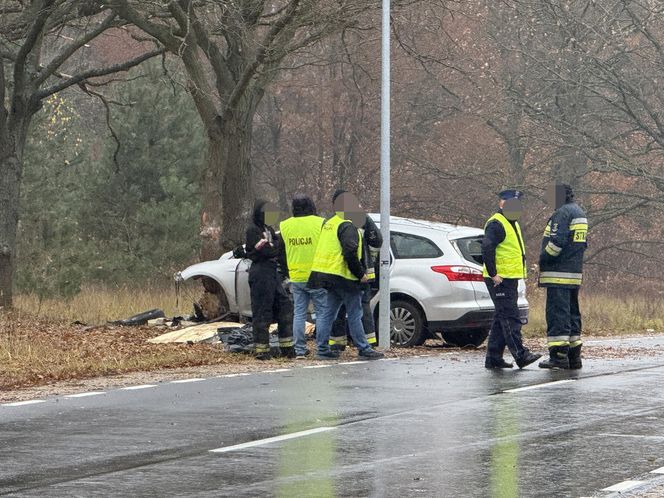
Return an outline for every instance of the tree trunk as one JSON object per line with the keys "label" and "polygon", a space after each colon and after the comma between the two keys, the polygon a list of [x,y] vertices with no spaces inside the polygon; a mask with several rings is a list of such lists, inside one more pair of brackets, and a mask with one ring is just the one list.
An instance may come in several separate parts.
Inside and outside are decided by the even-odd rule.
{"label": "tree trunk", "polygon": [[21,157],[23,140],[15,141],[1,136],[0,141],[0,249],[0,308],[10,308],[13,303],[13,281],[16,262],[16,255],[18,219],[20,196],[20,185],[22,169]]}
{"label": "tree trunk", "polygon": [[216,259],[224,252],[244,242],[246,228],[251,216],[253,200],[253,188],[251,159],[250,155],[253,129],[253,119],[256,107],[254,103],[249,104],[239,105],[235,112],[227,113],[225,119],[218,118],[216,129],[208,130],[209,144],[207,162],[203,178],[203,189],[202,238],[201,259],[206,260]]}

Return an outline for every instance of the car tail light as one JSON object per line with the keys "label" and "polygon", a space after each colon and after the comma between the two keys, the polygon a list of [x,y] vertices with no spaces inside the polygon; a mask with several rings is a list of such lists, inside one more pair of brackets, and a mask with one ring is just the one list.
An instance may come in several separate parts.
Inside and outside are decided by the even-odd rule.
{"label": "car tail light", "polygon": [[445,275],[449,281],[469,281],[484,282],[482,271],[471,267],[458,265],[446,265],[444,266],[435,266],[431,267],[432,271]]}

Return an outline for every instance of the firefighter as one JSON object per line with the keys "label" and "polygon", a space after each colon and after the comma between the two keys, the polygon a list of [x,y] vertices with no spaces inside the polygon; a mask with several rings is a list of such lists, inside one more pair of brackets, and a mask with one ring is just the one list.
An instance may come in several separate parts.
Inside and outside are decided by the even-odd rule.
{"label": "firefighter", "polygon": [[523,344],[521,332],[522,325],[518,305],[518,281],[526,278],[526,269],[525,246],[518,220],[522,212],[521,198],[523,194],[517,190],[505,190],[499,193],[499,209],[485,224],[485,234],[482,245],[482,252],[484,263],[483,276],[495,308],[493,321],[489,335],[485,363],[485,367],[491,369],[512,368],[513,364],[504,360],[503,355],[506,345],[520,369],[539,359],[541,355],[530,352]]}
{"label": "firefighter", "polygon": [[315,256],[309,283],[310,288],[324,288],[326,292],[325,306],[316,323],[317,359],[337,359],[340,354],[330,349],[329,340],[333,323],[342,305],[346,306],[348,325],[352,339],[359,351],[359,356],[366,359],[375,359],[382,358],[383,354],[373,350],[366,339],[362,322],[362,297],[363,285],[369,282],[362,256],[362,236],[357,227],[365,223],[366,215],[361,211],[357,198],[350,193],[337,191],[333,197],[333,201],[336,214],[324,222]]}
{"label": "firefighter", "polygon": [[[366,215],[365,221],[360,231],[362,236],[363,245],[362,250],[363,263],[367,271],[368,283],[363,285],[362,300],[363,313],[362,320],[366,338],[368,343],[374,347],[377,343],[375,323],[370,303],[377,290],[375,264],[370,248],[378,249],[382,246],[383,240],[382,234],[370,216]],[[347,332],[346,311],[343,305],[334,323],[330,343],[333,350],[340,351],[344,351],[347,344]],[[337,194],[346,192],[340,189]]]}
{"label": "firefighter", "polygon": [[272,227],[279,219],[279,209],[274,205],[260,200],[255,203],[252,222],[246,232],[246,253],[252,264],[249,270],[249,278],[255,351],[259,360],[271,360],[269,333],[269,327],[276,319],[278,326],[279,344],[282,356],[295,357],[292,329],[293,308],[289,297],[283,285],[283,278],[279,269],[285,267],[285,262],[278,263],[279,256],[284,253],[280,249],[281,242]]}
{"label": "firefighter", "polygon": [[539,366],[543,368],[562,369],[582,369],[581,350],[581,317],[578,300],[579,292],[582,281],[583,258],[587,243],[588,221],[585,213],[575,201],[574,193],[571,187],[565,184],[555,184],[550,187],[548,193],[549,202],[555,210],[547,223],[542,242],[539,261],[540,271],[538,285],[547,289],[546,306],[547,338],[550,359],[541,362]]}
{"label": "firefighter", "polygon": [[305,195],[298,194],[293,197],[292,204],[293,216],[280,223],[280,230],[287,267],[294,307],[293,329],[295,340],[295,349],[296,359],[304,359],[309,353],[306,343],[305,327],[309,303],[313,302],[315,312],[318,317],[324,306],[325,293],[324,289],[310,289],[307,284],[310,275],[316,249],[319,239],[324,218],[316,215],[316,208],[311,198]]}

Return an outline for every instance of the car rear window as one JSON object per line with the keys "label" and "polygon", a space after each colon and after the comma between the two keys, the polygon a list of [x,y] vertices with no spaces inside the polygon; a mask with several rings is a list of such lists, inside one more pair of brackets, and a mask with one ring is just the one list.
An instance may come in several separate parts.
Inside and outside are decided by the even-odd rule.
{"label": "car rear window", "polygon": [[396,259],[414,259],[437,258],[444,254],[435,243],[426,238],[410,234],[391,232],[391,244],[392,250]]}
{"label": "car rear window", "polygon": [[468,261],[482,265],[483,261],[481,247],[483,235],[459,239],[458,238],[455,242],[464,259]]}

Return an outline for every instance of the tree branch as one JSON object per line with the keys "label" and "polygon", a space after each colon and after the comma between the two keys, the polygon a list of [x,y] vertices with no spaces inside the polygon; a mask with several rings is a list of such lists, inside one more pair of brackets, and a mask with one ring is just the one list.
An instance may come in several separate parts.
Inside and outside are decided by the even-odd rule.
{"label": "tree branch", "polygon": [[121,63],[103,68],[92,69],[73,76],[64,81],[43,89],[35,93],[33,97],[38,100],[42,99],[48,96],[85,81],[90,78],[94,78],[128,70],[151,58],[161,55],[165,52],[165,48],[161,48],[146,53],[133,59]]}
{"label": "tree branch", "polygon": [[117,16],[116,12],[111,12],[96,28],[75,40],[62,50],[57,56],[53,58],[49,64],[40,71],[36,81],[36,85],[40,85],[49,77],[66,61],[78,50],[108,29],[113,26],[113,22]]}

